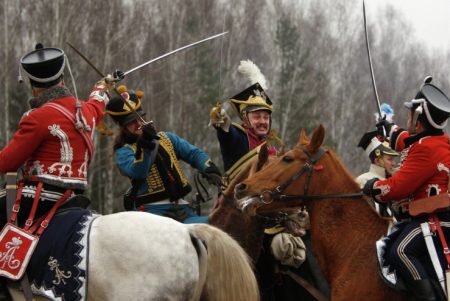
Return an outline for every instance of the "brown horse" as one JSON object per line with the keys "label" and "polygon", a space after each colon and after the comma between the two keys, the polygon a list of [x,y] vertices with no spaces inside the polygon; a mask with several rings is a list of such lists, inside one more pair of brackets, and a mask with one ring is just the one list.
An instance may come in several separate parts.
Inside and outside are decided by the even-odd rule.
{"label": "brown horse", "polygon": [[302,130],[298,144],[283,156],[270,163],[260,171],[236,186],[235,191],[239,205],[251,214],[257,213],[262,215],[279,209],[293,206],[306,205],[310,214],[312,242],[320,266],[330,286],[332,300],[406,300],[406,298],[384,284],[378,275],[375,248],[375,241],[387,232],[389,220],[380,218],[360,194],[360,189],[351,175],[332,151],[321,148],[324,138],[324,128],[320,125],[314,132],[310,141]]}
{"label": "brown horse", "polygon": [[[209,217],[209,223],[221,229],[238,241],[253,261],[255,265],[257,277],[262,295],[262,300],[316,300],[311,298],[310,293],[301,287],[288,276],[276,273],[275,268],[276,263],[270,253],[268,244],[272,237],[264,235],[265,221],[270,214],[271,219],[276,221],[279,216],[290,215],[292,211],[288,209],[277,210],[268,214],[264,217],[252,216],[245,214],[238,208],[234,198],[234,186],[239,183],[262,168],[268,162],[275,160],[274,156],[269,156],[267,148],[262,147],[258,155],[248,163],[228,186],[221,196],[217,199],[214,207]],[[284,218],[279,221],[293,233],[298,231],[301,226],[294,220],[288,218]],[[308,267],[302,266],[293,272],[300,274],[310,282],[314,281],[309,277]]]}
{"label": "brown horse", "polygon": [[209,217],[209,223],[223,230],[237,240],[254,262],[258,260],[264,234],[264,224],[254,216],[243,214],[241,210],[237,208],[234,198],[234,189],[235,185],[243,181],[262,167],[259,162],[265,163],[268,159],[268,153],[267,148],[261,148],[261,152],[259,153],[257,158],[252,159],[239,173],[233,181],[228,185],[226,190],[219,197],[216,201],[215,205]]}

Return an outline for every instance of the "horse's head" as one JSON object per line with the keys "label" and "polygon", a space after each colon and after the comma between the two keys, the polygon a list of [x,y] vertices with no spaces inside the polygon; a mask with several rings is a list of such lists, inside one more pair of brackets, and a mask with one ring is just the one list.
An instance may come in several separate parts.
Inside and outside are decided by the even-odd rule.
{"label": "horse's head", "polygon": [[[266,215],[280,210],[286,208],[302,205],[304,201],[311,197],[311,194],[316,195],[328,193],[330,189],[337,189],[330,182],[341,176],[343,171],[347,174],[346,179],[351,177],[341,164],[337,164],[338,159],[328,151],[321,147],[324,139],[324,129],[321,124],[313,133],[310,140],[302,129],[298,143],[294,148],[267,165],[260,171],[235,186],[235,196],[240,207],[252,215],[256,213]],[[355,191],[355,185],[351,185],[353,191]]]}
{"label": "horse's head", "polygon": [[248,161],[243,167],[233,180],[232,180],[224,191],[224,195],[232,199],[234,198],[234,190],[235,186],[254,174],[260,170],[275,158],[274,156],[269,156],[269,151],[267,145],[263,144],[260,149],[257,156]]}

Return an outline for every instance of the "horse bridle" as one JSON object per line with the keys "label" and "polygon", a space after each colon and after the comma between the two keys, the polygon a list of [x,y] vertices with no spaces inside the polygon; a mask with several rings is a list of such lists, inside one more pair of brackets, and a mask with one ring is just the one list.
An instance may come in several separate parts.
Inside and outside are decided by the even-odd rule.
{"label": "horse bridle", "polygon": [[[327,151],[326,149],[320,148],[315,157],[303,146],[299,148],[307,155],[309,161],[304,164],[300,170],[299,170],[283,184],[276,187],[273,191],[269,190],[264,190],[260,196],[260,198],[264,204],[269,204],[275,200],[288,201],[297,200],[301,199],[302,200],[328,199],[331,198],[355,198],[360,197],[363,195],[361,192],[357,193],[339,194],[332,194],[310,195],[307,194],[313,170],[315,165],[322,157]],[[301,176],[306,172],[307,174],[307,178],[304,185],[304,195],[290,195],[282,194],[282,192],[298,179]],[[265,198],[266,195],[270,195],[271,199],[270,201],[266,201]]]}

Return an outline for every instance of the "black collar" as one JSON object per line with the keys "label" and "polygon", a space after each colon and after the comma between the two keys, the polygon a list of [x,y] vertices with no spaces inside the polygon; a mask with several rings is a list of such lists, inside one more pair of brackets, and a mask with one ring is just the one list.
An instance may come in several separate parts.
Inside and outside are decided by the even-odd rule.
{"label": "black collar", "polygon": [[419,134],[413,135],[407,138],[406,137],[404,141],[405,143],[405,147],[408,147],[414,143],[425,137],[430,136],[439,136],[444,134],[442,129],[429,129]]}

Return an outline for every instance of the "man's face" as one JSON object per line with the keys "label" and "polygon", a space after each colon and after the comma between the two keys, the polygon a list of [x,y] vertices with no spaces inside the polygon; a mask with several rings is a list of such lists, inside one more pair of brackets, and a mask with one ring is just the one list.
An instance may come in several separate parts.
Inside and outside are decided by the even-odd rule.
{"label": "man's face", "polygon": [[139,119],[135,119],[135,120],[127,124],[125,127],[128,131],[129,132],[134,135],[139,136],[143,134],[143,132],[141,128],[142,127],[142,123]]}
{"label": "man's face", "polygon": [[386,169],[387,174],[392,175],[395,167],[396,167],[396,156],[388,155],[389,154],[384,154],[380,157],[375,159],[375,164]]}
{"label": "man's face", "polygon": [[247,113],[247,117],[250,124],[250,126],[254,131],[257,136],[263,136],[268,134],[270,127],[270,117],[271,119],[270,113],[266,110],[257,110],[259,111],[255,111]]}

